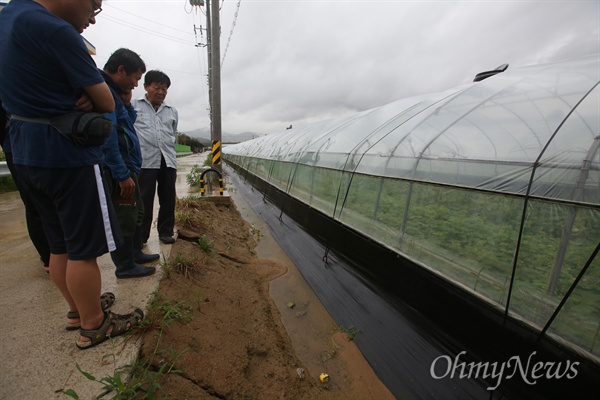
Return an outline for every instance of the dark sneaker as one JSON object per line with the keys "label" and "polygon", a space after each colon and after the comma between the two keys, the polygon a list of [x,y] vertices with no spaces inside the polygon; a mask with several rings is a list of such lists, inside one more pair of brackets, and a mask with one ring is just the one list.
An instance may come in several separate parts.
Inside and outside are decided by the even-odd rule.
{"label": "dark sneaker", "polygon": [[156,267],[149,267],[137,265],[134,264],[134,266],[125,270],[119,270],[115,271],[115,276],[116,274],[117,279],[138,278],[153,275],[156,271]]}
{"label": "dark sneaker", "polygon": [[160,256],[159,254],[148,254],[144,253],[140,250],[138,251],[134,251],[134,259],[135,263],[139,264],[143,264],[153,262],[159,260]]}
{"label": "dark sneaker", "polygon": [[175,238],[172,236],[160,236],[159,239],[162,243],[168,244],[172,244],[175,243]]}

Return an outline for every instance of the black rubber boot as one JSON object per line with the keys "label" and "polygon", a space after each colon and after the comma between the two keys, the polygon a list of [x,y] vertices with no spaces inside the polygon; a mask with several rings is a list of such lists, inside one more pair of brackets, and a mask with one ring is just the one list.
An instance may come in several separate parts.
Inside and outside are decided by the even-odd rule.
{"label": "black rubber boot", "polygon": [[130,278],[134,278],[148,276],[154,274],[156,270],[155,267],[148,267],[140,265],[134,262],[133,251],[132,245],[133,241],[133,237],[123,237],[124,244],[111,253],[111,257],[116,267],[115,274],[118,279]]}
{"label": "black rubber boot", "polygon": [[159,254],[147,254],[143,253],[142,249],[143,245],[142,243],[141,226],[137,226],[135,232],[133,239],[133,255],[135,263],[142,264],[152,262],[157,260],[160,258]]}

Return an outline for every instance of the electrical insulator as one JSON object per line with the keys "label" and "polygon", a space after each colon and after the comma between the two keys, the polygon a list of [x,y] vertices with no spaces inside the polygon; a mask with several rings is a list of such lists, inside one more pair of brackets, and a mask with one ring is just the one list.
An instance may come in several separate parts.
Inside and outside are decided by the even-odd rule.
{"label": "electrical insulator", "polygon": [[204,6],[204,0],[189,0],[189,3],[193,6]]}

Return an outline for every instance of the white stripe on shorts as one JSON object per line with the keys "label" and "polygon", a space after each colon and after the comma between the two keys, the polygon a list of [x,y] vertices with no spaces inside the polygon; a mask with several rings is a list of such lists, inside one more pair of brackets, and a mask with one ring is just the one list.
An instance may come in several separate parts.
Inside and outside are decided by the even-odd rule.
{"label": "white stripe on shorts", "polygon": [[114,239],[111,225],[110,220],[108,207],[107,203],[106,194],[104,188],[102,174],[101,176],[99,165],[94,165],[94,168],[99,196],[101,210],[104,227],[104,230],[108,247],[109,252],[116,250],[116,244]]}

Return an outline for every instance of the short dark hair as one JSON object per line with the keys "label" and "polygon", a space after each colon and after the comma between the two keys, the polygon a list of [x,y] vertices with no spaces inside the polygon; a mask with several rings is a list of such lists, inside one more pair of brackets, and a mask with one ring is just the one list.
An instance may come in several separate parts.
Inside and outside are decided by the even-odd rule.
{"label": "short dark hair", "polygon": [[113,74],[117,72],[119,66],[124,66],[125,70],[128,75],[137,72],[139,69],[143,74],[146,70],[146,66],[144,62],[138,54],[126,48],[120,48],[112,53],[105,65],[104,70],[109,73]]}
{"label": "short dark hair", "polygon": [[169,88],[171,84],[171,82],[168,76],[163,72],[159,70],[150,70],[152,71],[148,71],[145,75],[144,82],[145,85],[150,85],[153,83],[159,83],[166,84],[167,88]]}

